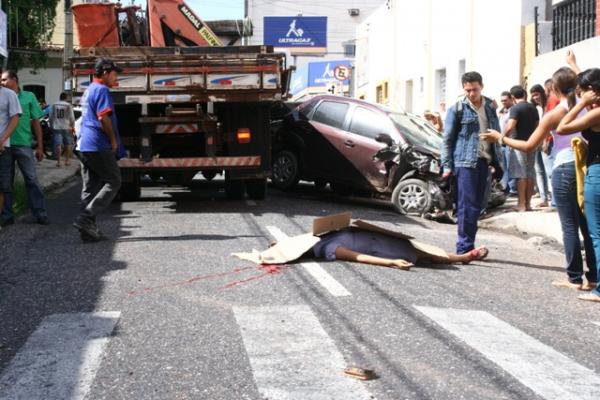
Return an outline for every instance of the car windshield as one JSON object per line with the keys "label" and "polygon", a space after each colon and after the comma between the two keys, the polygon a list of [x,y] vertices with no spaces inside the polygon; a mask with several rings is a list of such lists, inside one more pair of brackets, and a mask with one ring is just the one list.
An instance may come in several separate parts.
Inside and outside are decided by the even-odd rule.
{"label": "car windshield", "polygon": [[423,147],[435,153],[440,153],[442,146],[442,137],[436,132],[434,128],[419,118],[413,115],[392,112],[388,114],[403,136],[411,145],[415,145]]}

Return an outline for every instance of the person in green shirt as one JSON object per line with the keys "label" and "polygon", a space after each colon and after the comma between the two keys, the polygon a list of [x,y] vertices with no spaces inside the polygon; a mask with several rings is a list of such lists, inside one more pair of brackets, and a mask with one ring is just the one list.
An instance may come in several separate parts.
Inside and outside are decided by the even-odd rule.
{"label": "person in green shirt", "polygon": [[[14,185],[15,164],[17,164],[24,178],[27,194],[29,207],[37,223],[44,225],[49,224],[43,191],[38,181],[35,169],[35,160],[40,161],[44,158],[42,131],[39,119],[44,115],[34,94],[20,89],[18,75],[12,71],[4,71],[1,77],[1,85],[16,92],[22,111],[18,125],[11,137],[11,145],[10,150],[12,158],[11,167],[11,189]],[[5,226],[15,223],[12,208],[12,192],[4,192],[4,205],[0,225]],[[33,141],[32,128],[36,136],[37,145],[34,153],[32,146]]]}

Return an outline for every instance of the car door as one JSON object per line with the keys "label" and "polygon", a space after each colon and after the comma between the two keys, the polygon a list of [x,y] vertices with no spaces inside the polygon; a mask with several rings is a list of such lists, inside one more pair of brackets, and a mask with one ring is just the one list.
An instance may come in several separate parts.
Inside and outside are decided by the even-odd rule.
{"label": "car door", "polygon": [[371,187],[382,190],[387,186],[387,180],[385,166],[383,162],[375,162],[372,157],[385,145],[376,141],[376,136],[383,133],[389,135],[396,141],[398,140],[397,135],[387,114],[358,105],[353,108],[344,141],[343,153],[345,156],[362,175]]}
{"label": "car door", "polygon": [[339,180],[340,174],[343,174],[344,166],[347,162],[344,157],[339,148],[339,144],[345,134],[342,129],[345,125],[349,106],[347,102],[326,99],[320,102],[311,116],[310,124],[312,127],[312,132],[303,132],[305,142],[307,149],[305,156],[305,170],[307,174],[314,177],[330,181],[334,181]]}

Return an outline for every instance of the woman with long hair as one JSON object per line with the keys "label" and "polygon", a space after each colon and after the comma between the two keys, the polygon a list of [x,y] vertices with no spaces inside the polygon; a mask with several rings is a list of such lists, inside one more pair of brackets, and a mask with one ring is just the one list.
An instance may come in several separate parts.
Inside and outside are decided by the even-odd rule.
{"label": "woman with long hair", "polygon": [[[546,169],[547,159],[548,155],[543,153],[540,145],[540,149],[536,150],[535,161],[536,179],[536,183],[540,197],[540,202],[536,203],[536,207],[548,207],[551,200],[550,193],[550,187],[549,178],[551,175],[551,169]],[[545,108],[546,110],[547,100],[545,90],[541,85],[537,84],[530,88],[531,101],[537,108],[540,121],[543,117]]]}
{"label": "woman with long hair", "polygon": [[[582,93],[581,101],[570,110],[558,126],[558,133],[567,135],[580,130],[583,137],[588,141],[587,162],[587,170],[584,182],[584,207],[590,235],[596,254],[600,254],[600,68],[591,68],[579,74],[577,79],[579,88]],[[577,298],[584,300],[600,302],[600,284],[596,286],[589,294],[582,294]],[[586,108],[588,113],[580,115]]]}
{"label": "woman with long hair", "polygon": [[[527,141],[516,140],[504,136],[500,133],[492,130],[487,133],[481,134],[481,138],[491,142],[495,141],[521,151],[528,152],[534,152],[546,137],[551,134],[554,140],[555,160],[552,173],[552,188],[561,225],[566,263],[567,279],[553,281],[552,286],[581,290],[590,290],[596,287],[598,283],[595,253],[592,244],[585,219],[578,205],[576,193],[576,176],[574,154],[570,144],[571,139],[581,135],[577,131],[565,136],[558,136],[554,130],[558,127],[561,120],[575,104],[576,73],[568,67],[562,67],[553,74],[553,82],[556,93],[560,100],[560,104],[552,110],[544,115],[538,126]],[[580,230],[584,240],[586,262],[589,270],[584,274],[582,254],[579,235]],[[582,281],[585,274],[587,282]]]}

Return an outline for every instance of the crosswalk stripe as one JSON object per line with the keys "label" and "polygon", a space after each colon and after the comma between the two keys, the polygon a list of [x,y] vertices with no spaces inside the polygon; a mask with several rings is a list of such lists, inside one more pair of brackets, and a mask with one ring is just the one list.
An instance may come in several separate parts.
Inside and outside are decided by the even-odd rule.
{"label": "crosswalk stripe", "polygon": [[[351,293],[340,283],[327,272],[318,264],[314,262],[305,262],[300,265],[318,282],[334,296],[338,297],[351,296]],[[278,228],[273,226],[266,226],[267,229],[276,240],[282,240],[288,237],[288,236]]]}
{"label": "crosswalk stripe", "polygon": [[298,305],[294,306],[250,307],[234,307],[233,311],[239,325],[258,389],[262,398],[273,400],[321,400],[326,399],[365,400],[373,398],[361,383],[343,375],[343,369],[347,367],[345,360],[308,306]]}
{"label": "crosswalk stripe", "polygon": [[547,400],[591,400],[598,399],[598,389],[600,385],[600,376],[593,371],[579,364],[548,346],[501,320],[484,311],[448,309],[415,306],[415,308],[454,335],[498,365],[536,393]]}
{"label": "crosswalk stripe", "polygon": [[75,400],[84,399],[87,395],[100,364],[101,358],[110,336],[120,317],[120,312],[97,312],[91,313],[57,314],[45,318],[37,329],[30,337],[8,366],[0,378],[0,400],[26,400],[33,399],[56,400]]}

